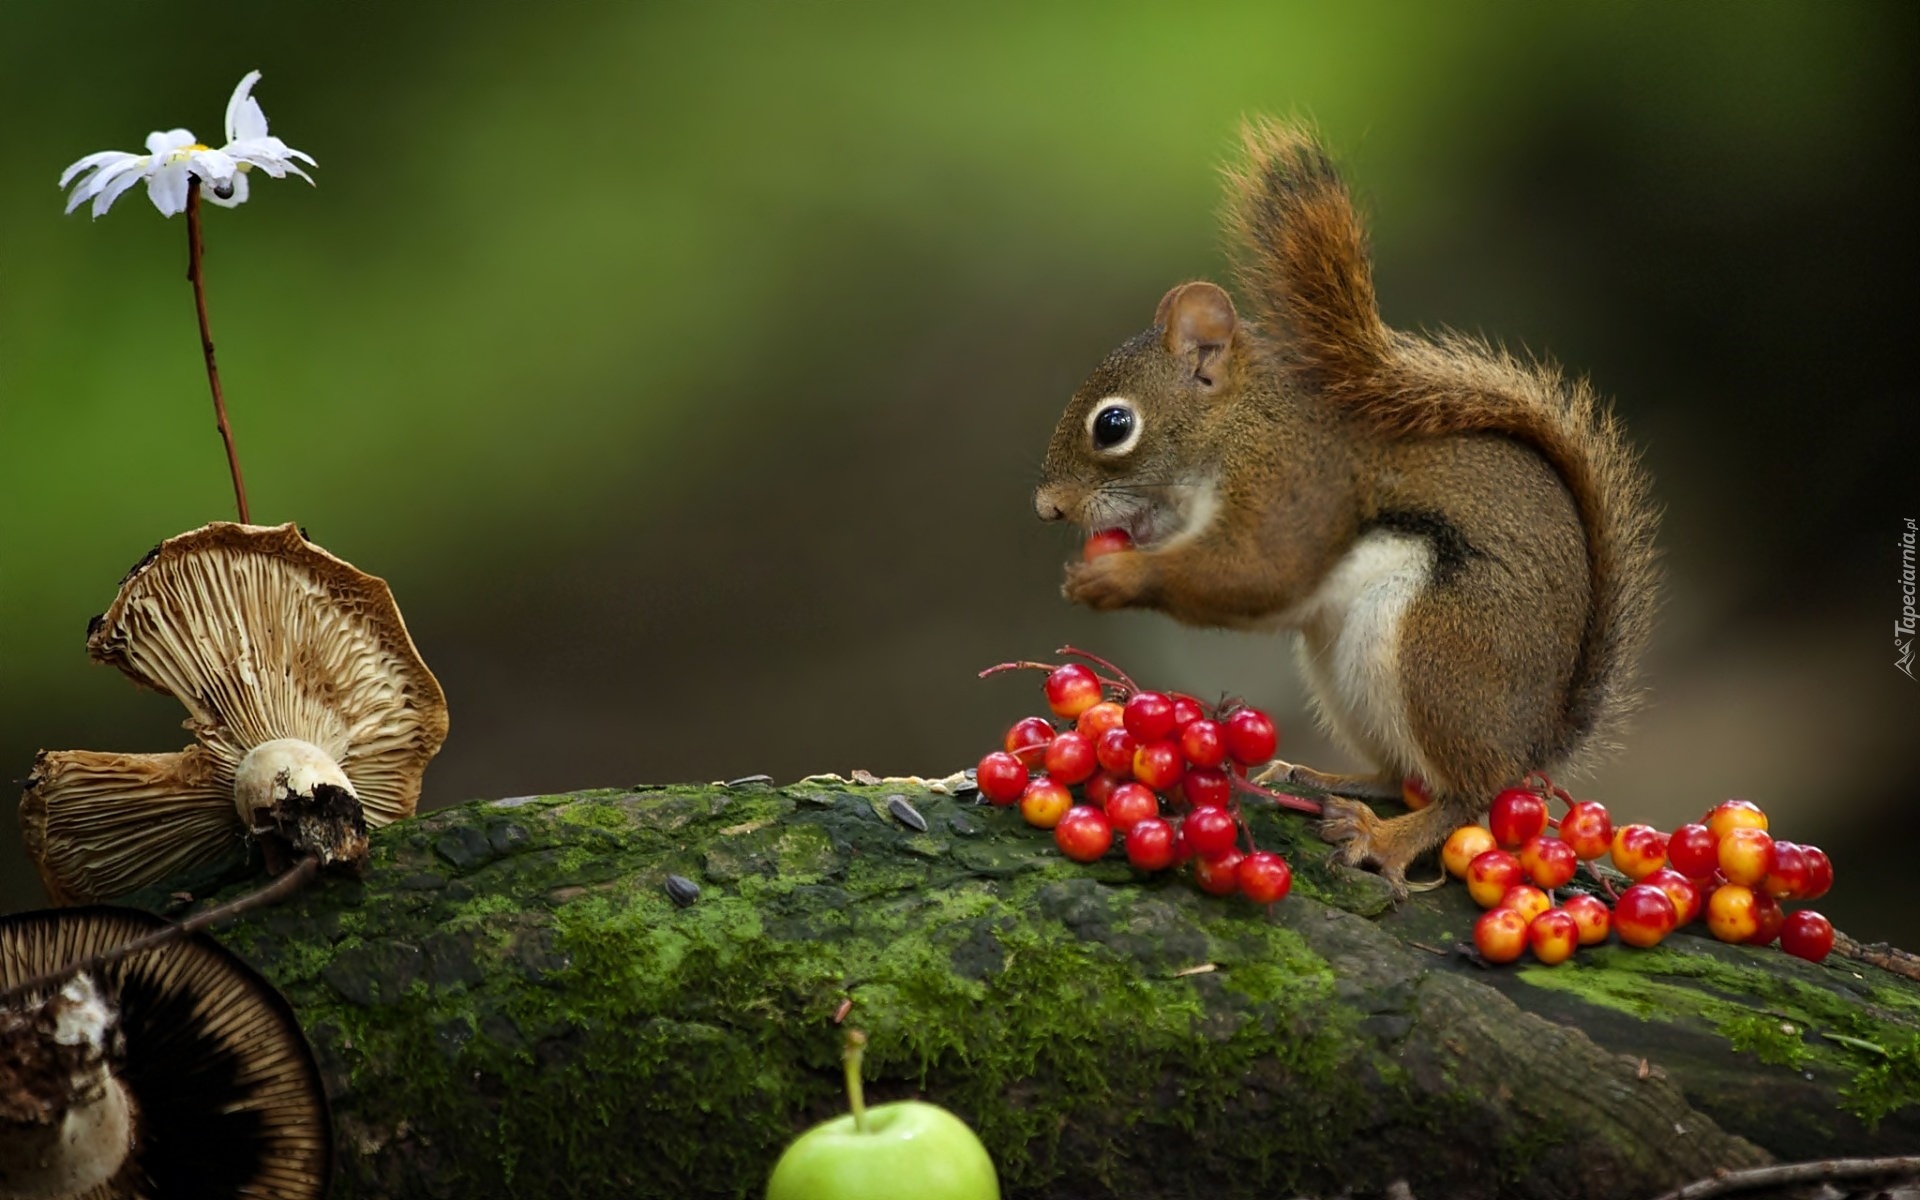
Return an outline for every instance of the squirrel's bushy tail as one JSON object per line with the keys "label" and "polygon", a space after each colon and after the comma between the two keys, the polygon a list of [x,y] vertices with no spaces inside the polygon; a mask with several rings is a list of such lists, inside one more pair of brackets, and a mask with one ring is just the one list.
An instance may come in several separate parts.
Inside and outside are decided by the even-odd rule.
{"label": "squirrel's bushy tail", "polygon": [[1390,331],[1379,318],[1363,229],[1342,181],[1311,131],[1297,124],[1259,119],[1244,126],[1245,161],[1229,169],[1229,229],[1238,242],[1237,274],[1268,328],[1277,367],[1300,387],[1320,394],[1389,438],[1489,433],[1509,436],[1534,446],[1559,473],[1574,499],[1586,530],[1591,599],[1587,624],[1566,699],[1566,742],[1553,757],[1568,760],[1613,741],[1638,698],[1632,676],[1652,629],[1659,585],[1653,535],[1658,521],[1646,477],[1611,413],[1583,380],[1569,382],[1551,365],[1524,362],[1468,337],[1453,335],[1432,339]]}

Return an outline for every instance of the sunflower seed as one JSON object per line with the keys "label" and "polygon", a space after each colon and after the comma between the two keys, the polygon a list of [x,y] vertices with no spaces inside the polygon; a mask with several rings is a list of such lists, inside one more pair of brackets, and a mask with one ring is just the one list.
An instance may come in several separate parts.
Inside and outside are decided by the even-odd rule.
{"label": "sunflower seed", "polygon": [[894,794],[886,798],[888,811],[897,820],[918,832],[927,832],[929,827],[925,818],[904,795]]}

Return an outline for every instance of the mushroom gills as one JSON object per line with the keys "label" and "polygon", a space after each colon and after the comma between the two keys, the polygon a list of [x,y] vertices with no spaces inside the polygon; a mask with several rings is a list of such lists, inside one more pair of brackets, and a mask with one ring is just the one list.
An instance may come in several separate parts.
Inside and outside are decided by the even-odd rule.
{"label": "mushroom gills", "polygon": [[33,1012],[0,1012],[0,1122],[0,1195],[27,1200],[51,1200],[83,1194],[111,1180],[122,1169],[134,1141],[134,1113],[125,1085],[109,1070],[109,1057],[117,1032],[118,1014],[99,993],[90,975],[78,973]]}
{"label": "mushroom gills", "polygon": [[298,738],[279,738],[260,743],[247,752],[235,773],[234,804],[243,824],[252,833],[276,832],[297,854],[314,856],[325,866],[364,863],[368,850],[368,832],[362,806],[350,780],[332,757],[316,745]]}

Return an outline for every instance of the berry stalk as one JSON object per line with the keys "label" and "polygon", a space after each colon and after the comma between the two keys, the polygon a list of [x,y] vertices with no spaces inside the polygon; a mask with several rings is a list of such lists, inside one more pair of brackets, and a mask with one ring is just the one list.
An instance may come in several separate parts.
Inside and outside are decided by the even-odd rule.
{"label": "berry stalk", "polygon": [[850,1110],[853,1116],[856,1131],[863,1134],[869,1132],[861,1075],[861,1067],[867,1038],[863,1031],[849,1028],[845,1037],[844,1062],[846,1086]]}

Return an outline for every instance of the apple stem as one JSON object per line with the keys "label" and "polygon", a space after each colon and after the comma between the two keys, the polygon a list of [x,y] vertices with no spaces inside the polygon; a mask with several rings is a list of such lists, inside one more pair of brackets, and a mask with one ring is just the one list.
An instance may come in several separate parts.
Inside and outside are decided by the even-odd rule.
{"label": "apple stem", "polygon": [[867,1039],[865,1033],[856,1029],[848,1029],[845,1040],[844,1061],[847,1094],[856,1132],[863,1134],[868,1132],[861,1074],[863,1054]]}

